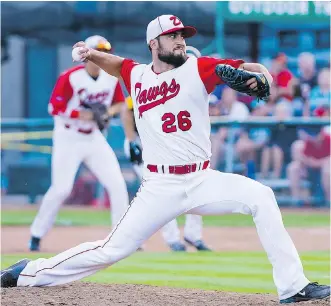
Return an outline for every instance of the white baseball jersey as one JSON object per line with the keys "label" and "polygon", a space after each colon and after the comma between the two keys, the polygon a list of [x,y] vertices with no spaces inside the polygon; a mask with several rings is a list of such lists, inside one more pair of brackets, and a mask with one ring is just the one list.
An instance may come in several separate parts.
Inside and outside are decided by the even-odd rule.
{"label": "white baseball jersey", "polygon": [[61,74],[57,81],[51,96],[49,104],[49,113],[55,117],[55,127],[64,125],[76,128],[82,130],[89,130],[97,128],[96,122],[87,122],[78,119],[82,103],[102,103],[109,106],[113,103],[123,102],[125,99],[119,82],[117,78],[112,76],[101,70],[97,79],[92,78],[88,73],[83,65],[79,65],[68,70]]}
{"label": "white baseball jersey", "polygon": [[132,97],[136,124],[143,146],[143,159],[146,164],[165,164],[178,165],[204,161],[209,159],[211,155],[210,128],[208,97],[217,84],[222,82],[215,72],[216,65],[222,63],[229,64],[237,68],[242,64],[243,60],[226,60],[207,57],[196,58],[190,56],[184,65],[157,75],[153,70],[152,63],[148,65],[142,65],[127,59],[123,62],[121,74],[125,84]]}

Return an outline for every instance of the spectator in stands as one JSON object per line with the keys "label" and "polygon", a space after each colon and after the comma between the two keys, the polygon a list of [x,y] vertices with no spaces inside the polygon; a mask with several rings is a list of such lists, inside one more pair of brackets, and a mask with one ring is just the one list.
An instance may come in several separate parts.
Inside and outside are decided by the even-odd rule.
{"label": "spectator in stands", "polygon": [[287,67],[287,56],[283,53],[279,53],[273,57],[272,63],[270,71],[272,75],[275,84],[278,88],[277,95],[278,95],[277,99],[284,99],[288,101],[292,101],[294,92],[294,81],[295,79],[293,75]]}
{"label": "spectator in stands", "polygon": [[290,161],[290,149],[292,144],[297,138],[297,128],[294,126],[287,126],[280,121],[289,120],[292,116],[292,110],[291,106],[288,102],[284,101],[276,104],[274,114],[274,118],[281,122],[275,126],[271,128],[270,140],[268,144],[268,147],[263,150],[262,155],[262,165],[261,174],[263,178],[269,178],[269,169],[273,170],[272,171],[272,178],[276,179],[281,177],[283,171],[284,163]]}
{"label": "spectator in stands", "polygon": [[317,81],[318,85],[314,87],[311,91],[309,98],[308,105],[308,110],[310,115],[314,115],[315,110],[319,107],[325,107],[330,108],[330,100],[331,96],[330,83],[330,69],[328,68],[324,68],[319,72]]}
{"label": "spectator in stands", "polygon": [[[307,178],[311,181],[314,182],[313,178],[319,175],[325,198],[330,202],[330,127],[324,127],[320,132],[316,138],[309,138],[304,141],[299,140],[292,144],[292,161],[287,168],[287,175],[290,181],[291,195],[294,201],[298,204],[303,204],[304,198],[300,187],[302,179]],[[313,191],[318,184],[313,184],[312,188]]]}
{"label": "spectator in stands", "polygon": [[221,100],[223,89],[227,87],[225,84],[220,84],[222,85],[217,85],[212,93],[211,93],[210,97],[210,101],[211,103],[215,103]]}
{"label": "spectator in stands", "polygon": [[[220,100],[217,99],[216,96],[210,95],[209,106],[209,116],[220,116],[221,114],[220,103],[221,105]],[[212,125],[211,128],[211,138],[216,132],[217,134],[218,128]]]}
{"label": "spectator in stands", "polygon": [[307,106],[307,99],[305,99],[303,94],[299,79],[295,79],[294,82],[294,90],[292,102],[291,101],[293,112],[293,116],[295,117],[299,117],[303,116],[305,109]]}
{"label": "spectator in stands", "polygon": [[306,52],[302,52],[298,57],[299,79],[298,79],[301,92],[302,96],[305,100],[308,100],[312,88],[313,88],[317,85],[317,81],[316,62],[315,57],[312,53]]}
{"label": "spectator in stands", "polygon": [[[311,91],[309,98],[306,104],[305,112],[305,116],[311,116],[315,117],[318,116],[322,116],[321,113],[323,114],[327,109],[330,114],[330,101],[331,97],[330,82],[330,68],[324,68],[319,72],[318,77],[318,85],[314,87]],[[305,140],[309,138],[314,138],[319,132],[321,128],[313,126],[311,127],[306,127],[299,129],[299,137],[301,140]]]}
{"label": "spectator in stands", "polygon": [[220,101],[216,101],[216,102],[209,101],[209,115],[212,116],[220,116],[221,114],[220,105]]}
{"label": "spectator in stands", "polygon": [[[236,151],[240,160],[245,166],[244,174],[250,178],[255,179],[256,169],[256,163],[257,153],[261,150],[263,151],[266,144],[268,143],[270,135],[270,129],[262,127],[263,128],[247,128],[243,130],[237,143],[236,147]],[[250,109],[252,109],[251,115],[254,117],[271,116],[274,111],[277,95],[277,88],[275,85],[271,85],[270,96],[267,102],[256,100],[252,101]],[[270,166],[262,163],[261,168],[263,172],[267,172],[264,169]]]}
{"label": "spectator in stands", "polygon": [[[226,115],[229,120],[242,120],[246,119],[249,115],[249,111],[247,107],[242,103],[237,101],[237,96],[235,91],[228,87],[223,89],[222,96],[220,103],[218,104],[220,108],[220,115]],[[226,144],[228,137],[229,128],[225,127],[220,127],[215,133],[211,135],[212,151],[211,164],[211,168],[217,169],[219,163],[224,156]],[[230,128],[236,134],[236,138],[238,138],[240,133],[240,128]]]}
{"label": "spectator in stands", "polygon": [[[210,102],[214,103],[214,102],[222,100],[221,99],[223,90],[227,87],[225,84],[221,84],[221,85],[216,86],[215,90],[211,93],[210,98]],[[251,112],[251,108],[250,107],[253,100],[255,100],[256,99],[252,96],[247,95],[239,92],[237,92],[237,101],[244,103],[248,108]]]}

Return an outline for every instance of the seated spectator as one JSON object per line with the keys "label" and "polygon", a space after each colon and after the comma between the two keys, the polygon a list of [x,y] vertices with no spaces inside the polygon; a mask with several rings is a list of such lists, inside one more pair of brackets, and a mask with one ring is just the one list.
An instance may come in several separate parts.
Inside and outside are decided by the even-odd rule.
{"label": "seated spectator", "polygon": [[305,101],[309,98],[312,87],[313,89],[317,84],[316,62],[314,55],[308,52],[302,52],[298,57],[299,79],[298,85],[299,85],[302,96],[303,97]]}
{"label": "seated spectator", "polygon": [[[240,160],[245,166],[244,174],[250,178],[255,179],[256,167],[256,159],[258,151],[262,150],[269,141],[270,133],[270,128],[258,128],[247,128],[243,130],[237,143],[236,147],[236,151]],[[260,100],[254,100],[251,104],[250,109],[252,109],[251,115],[254,117],[271,116],[274,110],[275,104],[275,100],[277,97],[277,87],[272,84],[270,91],[270,96],[267,102]],[[264,164],[261,168],[266,167]]]}
{"label": "seated spectator", "polygon": [[[222,85],[217,85],[214,91],[211,93],[210,98],[210,102],[212,103],[216,103],[216,101],[220,101],[222,98],[222,94],[223,90],[228,86],[224,84],[220,84]],[[247,95],[243,93],[237,92],[237,101],[244,103],[248,108],[251,112],[250,104],[251,106],[251,102],[255,99],[255,97]]]}
{"label": "seated spectator", "polygon": [[220,84],[222,85],[217,85],[214,90],[210,95],[210,101],[211,103],[215,103],[221,100],[223,89],[227,87],[225,84]]}
{"label": "seated spectator", "polygon": [[[323,116],[324,112],[330,113],[330,101],[331,97],[330,80],[330,68],[324,68],[319,72],[318,79],[318,85],[312,89],[309,99],[306,104],[305,113],[306,116],[310,116],[314,117],[319,116]],[[320,129],[319,127],[312,126],[310,127],[303,127],[299,129],[299,137],[302,141],[308,138],[315,137],[319,133]]]}
{"label": "seated spectator", "polygon": [[278,95],[276,100],[280,99],[284,99],[292,102],[294,90],[294,81],[295,79],[293,75],[287,67],[287,56],[283,53],[279,53],[273,57],[272,64],[270,70],[271,75],[273,76],[274,84],[278,87],[277,94]]}
{"label": "seated spectator", "polygon": [[[220,105],[220,101],[215,98],[217,97],[210,96],[209,105],[209,116],[220,116],[221,114]],[[211,128],[211,133],[212,135],[216,133],[218,130],[218,128],[212,125]]]}
{"label": "seated spectator", "polygon": [[218,102],[216,103],[211,103],[210,101],[209,106],[209,115],[212,116],[219,116],[221,115],[220,111],[220,107]]}
{"label": "seated spectator", "polygon": [[319,72],[318,79],[318,85],[312,89],[309,97],[308,106],[309,113],[310,115],[314,115],[314,111],[319,107],[326,107],[330,108],[331,91],[330,86],[330,69],[326,68],[324,68]]}
{"label": "seated spectator", "polygon": [[305,108],[306,108],[307,102],[303,95],[302,88],[300,85],[299,80],[295,79],[294,82],[294,88],[293,99],[291,103],[292,104],[293,114],[294,117],[299,117],[303,116]]}
{"label": "seated spectator", "polygon": [[250,112],[253,110],[249,107],[251,107],[252,101],[256,100],[254,96],[251,96],[238,92],[237,100],[240,102],[241,102],[247,106]]}
{"label": "seated spectator", "polygon": [[[272,178],[279,178],[282,176],[283,166],[286,162],[290,160],[290,149],[291,145],[297,138],[297,128],[294,126],[288,126],[281,122],[275,126],[271,128],[270,140],[268,144],[268,147],[264,149],[262,153],[261,170],[261,174],[263,178],[269,178],[269,168],[272,172]],[[290,103],[286,102],[282,102],[275,105],[274,119],[281,121],[289,119],[292,117],[292,109]]]}
{"label": "seated spectator", "polygon": [[273,83],[270,87],[270,95],[267,102],[265,102],[262,100],[258,100],[256,99],[251,102],[251,106],[250,107],[252,110],[251,114],[254,116],[271,116],[274,112],[275,107],[277,102],[278,102],[278,87]]}
{"label": "seated spectator", "polygon": [[[237,96],[235,91],[228,87],[223,89],[222,98],[219,104],[220,115],[226,115],[229,120],[242,120],[246,119],[249,115],[249,111],[247,107],[242,103],[237,101]],[[217,130],[211,136],[212,149],[211,166],[212,169],[217,169],[219,163],[224,156],[225,150],[225,144],[228,137],[229,128],[225,127],[222,127]],[[231,128],[238,138],[240,132],[240,128]]]}
{"label": "seated spectator", "polygon": [[[322,129],[315,139],[310,138],[305,141],[298,140],[292,144],[292,161],[287,168],[287,175],[290,181],[291,197],[299,204],[303,204],[304,200],[304,196],[301,191],[300,186],[302,178],[310,178],[313,176],[320,175],[325,198],[330,202],[330,126]],[[313,188],[317,186],[313,186]]]}

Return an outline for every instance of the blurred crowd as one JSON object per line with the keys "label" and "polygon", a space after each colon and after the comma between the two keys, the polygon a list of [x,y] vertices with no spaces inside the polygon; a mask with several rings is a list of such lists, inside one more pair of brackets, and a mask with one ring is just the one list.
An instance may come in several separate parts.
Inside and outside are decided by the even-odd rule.
{"label": "blurred crowd", "polygon": [[[232,128],[222,127],[213,129],[211,137],[213,154],[210,167],[224,170],[226,153],[229,148],[229,132],[235,139],[235,162],[243,167],[240,172],[253,179],[268,180],[287,180],[292,199],[302,205],[307,195],[302,187],[305,181],[311,183],[310,189],[313,193],[320,189],[324,198],[330,201],[330,127],[289,126],[279,123],[275,127],[241,128],[236,127]],[[307,51],[298,55],[297,71],[291,71],[288,67],[288,58],[284,53],[280,53],[273,57],[269,68],[274,80],[271,89],[271,95],[268,101],[258,101],[252,97],[239,94],[223,84],[218,86],[210,97],[210,116],[226,116],[231,120],[244,120],[248,118],[272,117],[281,121],[295,117],[317,117],[330,118],[330,67],[317,68],[315,56]]]}

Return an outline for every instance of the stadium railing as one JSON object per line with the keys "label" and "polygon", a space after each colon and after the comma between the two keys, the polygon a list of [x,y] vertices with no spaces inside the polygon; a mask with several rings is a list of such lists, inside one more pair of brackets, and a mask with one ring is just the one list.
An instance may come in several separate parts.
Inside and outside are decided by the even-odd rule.
{"label": "stadium railing", "polygon": [[[29,161],[33,164],[38,164],[37,160],[34,161],[34,153],[41,155],[47,154],[50,160],[51,148],[50,140],[52,136],[53,118],[27,119],[2,119],[1,124],[1,147],[3,152],[8,150],[22,152],[30,152]],[[301,128],[329,126],[331,121],[327,118],[297,117],[293,117],[287,120],[280,121],[272,117],[249,117],[249,119],[241,121],[234,121],[222,116],[214,116],[210,118],[212,127],[226,127],[265,128],[271,128],[281,124],[288,126],[296,126]],[[107,138],[117,155],[122,166],[126,168],[130,167],[129,163],[124,156],[123,149],[124,133],[119,119],[116,119],[111,122],[110,133]],[[228,140],[229,146],[225,153],[225,165],[223,170],[230,173],[235,171],[236,162],[234,148],[236,137],[234,129],[229,129],[228,134]],[[287,180],[274,181],[270,180],[268,181],[262,181],[274,189],[281,186],[285,188],[289,188]],[[29,189],[29,196],[33,198],[45,191],[45,186],[38,191],[38,184],[34,184],[33,190]],[[278,198],[280,204],[289,204],[289,197],[283,200]],[[5,162],[2,157],[2,169],[7,169]],[[49,145],[43,145],[46,138],[49,142]],[[3,170],[2,176],[7,176],[6,170]],[[50,162],[46,166],[50,172]],[[10,189],[15,191],[15,187]],[[12,183],[16,180],[10,180]]]}

